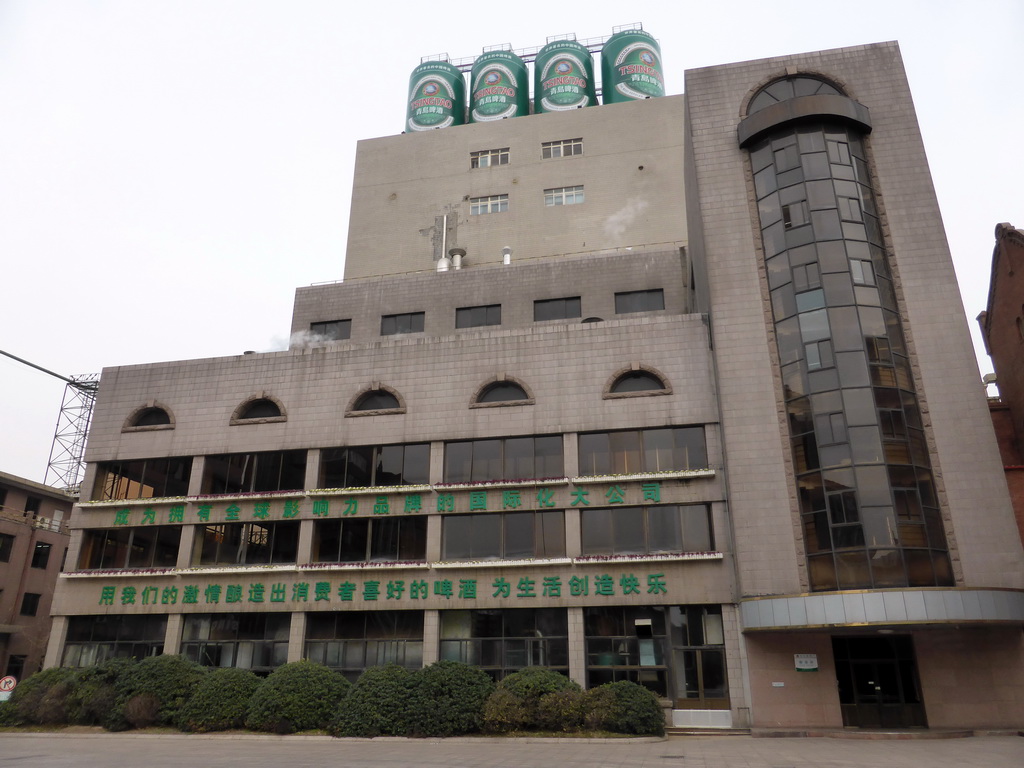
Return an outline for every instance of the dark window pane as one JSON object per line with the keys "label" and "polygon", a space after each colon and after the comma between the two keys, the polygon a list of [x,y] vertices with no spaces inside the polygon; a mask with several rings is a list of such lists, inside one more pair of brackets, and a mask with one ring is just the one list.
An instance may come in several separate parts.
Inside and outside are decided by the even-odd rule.
{"label": "dark window pane", "polygon": [[415,312],[393,315],[383,316],[381,322],[381,335],[392,335],[421,332],[424,330],[425,312]]}
{"label": "dark window pane", "polygon": [[520,386],[512,382],[503,381],[505,382],[497,382],[488,386],[479,396],[477,402],[482,403],[507,402],[512,401],[527,400],[529,397],[525,390]]}
{"label": "dark window pane", "polygon": [[647,512],[648,526],[648,551],[653,553],[660,552],[678,552],[683,550],[683,540],[679,507],[672,506],[654,507],[648,508]]}
{"label": "dark window pane", "polygon": [[536,517],[537,545],[536,557],[541,558],[565,557],[565,536],[564,513],[560,511],[552,511],[538,512]]}
{"label": "dark window pane", "polygon": [[531,436],[523,438],[510,438],[504,441],[504,467],[500,477],[507,479],[523,479],[535,477],[534,466],[534,440]]}
{"label": "dark window pane", "polygon": [[472,476],[473,441],[448,443],[445,447],[444,468],[444,481],[451,483],[465,483],[470,481]]}
{"label": "dark window pane", "polygon": [[310,329],[311,334],[318,336],[325,340],[346,340],[350,338],[351,332],[351,319],[340,320],[321,322],[311,322]]}
{"label": "dark window pane", "polygon": [[530,512],[523,513],[507,513],[503,516],[505,532],[503,554],[504,558],[522,558],[535,556],[535,544],[534,513]]}
{"label": "dark window pane", "polygon": [[662,289],[615,293],[615,314],[620,314],[661,310],[665,309],[664,300],[664,294]]}
{"label": "dark window pane", "polygon": [[631,371],[617,378],[610,389],[611,393],[622,393],[646,391],[660,391],[666,389],[664,384],[656,375],[643,371]]}
{"label": "dark window pane", "polygon": [[282,415],[279,406],[271,400],[267,399],[258,399],[248,404],[239,416],[240,419],[254,419],[278,417]]}
{"label": "dark window pane", "polygon": [[580,297],[567,297],[544,300],[538,300],[534,302],[534,321],[568,319],[581,317],[581,302]]}
{"label": "dark window pane", "polygon": [[167,412],[161,408],[155,407],[145,409],[137,415],[134,421],[134,426],[154,426],[170,424],[170,418]]}
{"label": "dark window pane", "polygon": [[356,403],[353,410],[358,411],[363,411],[396,409],[400,407],[400,402],[393,394],[385,390],[374,390],[363,395]]}
{"label": "dark window pane", "polygon": [[461,308],[456,308],[456,328],[462,328],[501,325],[501,304]]}

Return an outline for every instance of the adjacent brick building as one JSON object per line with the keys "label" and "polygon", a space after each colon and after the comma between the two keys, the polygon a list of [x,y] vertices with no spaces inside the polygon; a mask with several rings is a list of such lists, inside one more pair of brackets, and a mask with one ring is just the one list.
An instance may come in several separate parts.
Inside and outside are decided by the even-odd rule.
{"label": "adjacent brick building", "polygon": [[476,663],[496,677],[530,664],[557,668],[587,686],[629,678],[659,693],[677,726],[1019,727],[1024,724],[1024,562],[898,46],[889,43],[691,70],[684,94],[377,138],[358,143],[344,282],[297,290],[289,351],[106,369],[101,378],[71,550],[57,599],[49,664],[87,664],[112,655],[181,653],[207,664],[268,670],[286,661],[309,657],[354,676],[366,667],[391,661],[413,667],[443,658]]}
{"label": "adjacent brick building", "polygon": [[1024,231],[1002,222],[996,229],[987,309],[978,317],[986,347],[995,371],[999,396],[988,401],[1020,534],[1024,542],[1024,274]]}
{"label": "adjacent brick building", "polygon": [[71,498],[57,489],[0,471],[0,672],[19,679],[41,668],[50,632],[50,608],[55,585],[69,542],[68,522],[73,503]]}

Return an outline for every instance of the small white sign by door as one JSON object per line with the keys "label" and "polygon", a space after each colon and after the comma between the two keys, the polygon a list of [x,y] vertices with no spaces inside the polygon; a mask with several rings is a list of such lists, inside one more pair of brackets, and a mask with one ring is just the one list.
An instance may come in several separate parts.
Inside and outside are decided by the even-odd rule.
{"label": "small white sign by door", "polygon": [[818,671],[818,664],[817,655],[812,653],[807,653],[801,654],[794,654],[795,669],[798,671]]}

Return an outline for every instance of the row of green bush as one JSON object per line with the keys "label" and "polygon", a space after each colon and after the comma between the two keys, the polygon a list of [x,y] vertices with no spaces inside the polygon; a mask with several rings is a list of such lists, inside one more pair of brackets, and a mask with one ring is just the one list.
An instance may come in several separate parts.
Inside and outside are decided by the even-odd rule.
{"label": "row of green bush", "polygon": [[179,656],[157,656],[142,660],[116,659],[88,668],[53,668],[37,673],[18,685],[10,701],[0,704],[0,725],[99,725],[114,731],[163,725],[190,732],[207,732],[242,728],[273,733],[325,730],[336,736],[447,736],[471,733],[507,733],[532,730],[567,732],[586,730],[657,736],[664,733],[664,714],[656,697],[647,689],[629,682],[615,682],[585,691],[562,674],[542,668],[528,668],[509,675],[496,685],[481,669],[447,660],[413,671],[393,665],[370,668],[353,684],[340,674],[315,662],[301,661],[282,666],[263,679],[246,670],[229,668],[209,670]]}

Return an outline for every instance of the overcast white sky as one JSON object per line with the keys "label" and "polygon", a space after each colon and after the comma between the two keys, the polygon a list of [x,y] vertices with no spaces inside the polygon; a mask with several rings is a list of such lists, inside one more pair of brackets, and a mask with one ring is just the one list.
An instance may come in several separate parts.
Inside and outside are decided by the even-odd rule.
{"label": "overcast white sky", "polygon": [[[483,47],[508,42],[516,49],[542,45],[546,37],[574,31],[580,39],[609,35],[613,26],[640,21],[661,43],[668,93],[681,93],[687,68],[895,39],[901,44],[970,324],[985,305],[994,226],[1003,220],[1024,227],[1024,154],[1021,150],[1024,5],[1020,0],[805,2],[601,2],[411,2],[363,3],[320,0],[0,0],[0,348],[65,375],[98,372],[104,367],[285,348],[294,287],[342,277],[355,141],[402,131],[408,75],[424,55],[447,52],[454,58],[478,55]],[[0,470],[42,482],[64,389],[64,383],[0,356]]]}

